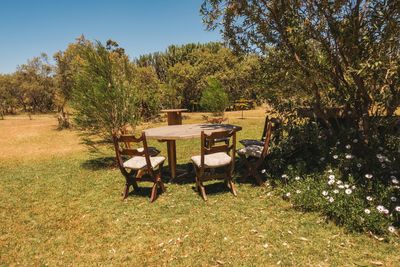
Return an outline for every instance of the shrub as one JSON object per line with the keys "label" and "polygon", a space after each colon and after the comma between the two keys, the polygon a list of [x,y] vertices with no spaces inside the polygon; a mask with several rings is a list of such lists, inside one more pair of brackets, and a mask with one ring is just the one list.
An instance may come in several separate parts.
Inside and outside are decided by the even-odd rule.
{"label": "shrub", "polygon": [[220,81],[214,78],[210,78],[208,81],[206,89],[203,91],[202,96],[200,102],[200,106],[201,106],[203,110],[214,113],[215,114],[223,113],[228,105],[229,101],[227,93],[224,90]]}
{"label": "shrub", "polygon": [[102,141],[110,139],[113,130],[120,129],[128,126],[133,127],[141,120],[141,116],[150,116],[143,111],[143,107],[150,111],[156,113],[154,94],[146,98],[144,97],[151,89],[153,92],[158,83],[152,83],[153,77],[148,70],[142,70],[138,71],[121,48],[113,42],[109,42],[105,48],[99,41],[93,45],[84,46],[80,47],[79,53],[84,62],[82,66],[74,77],[74,84],[72,102],[73,107],[75,111],[75,120],[76,124],[88,137],[87,141],[93,141],[93,139],[100,136]]}
{"label": "shrub", "polygon": [[397,235],[400,227],[400,160],[398,156],[400,149],[400,138],[396,131],[379,131],[366,140],[353,128],[345,128],[335,136],[329,136],[314,123],[291,126],[291,131],[286,134],[279,144],[273,144],[268,164],[272,177],[280,177],[277,182],[282,185],[283,194],[286,199],[290,199],[296,208],[306,211],[318,211],[325,215],[331,220],[351,231],[364,231],[389,237]]}

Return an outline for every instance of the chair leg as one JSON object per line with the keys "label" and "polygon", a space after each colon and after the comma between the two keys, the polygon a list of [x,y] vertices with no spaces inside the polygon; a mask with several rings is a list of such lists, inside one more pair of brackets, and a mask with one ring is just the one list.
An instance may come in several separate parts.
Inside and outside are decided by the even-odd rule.
{"label": "chair leg", "polygon": [[204,201],[207,201],[207,198],[204,186],[202,182],[201,181],[199,185],[200,193]]}
{"label": "chair leg", "polygon": [[155,201],[157,197],[158,184],[159,183],[155,182],[152,187],[151,195],[150,200],[151,203]]}
{"label": "chair leg", "polygon": [[227,181],[229,186],[228,187],[234,196],[237,196],[236,190],[232,180],[232,175],[231,168],[229,167],[227,168],[226,177],[226,181]]}
{"label": "chair leg", "polygon": [[243,181],[246,181],[248,179],[250,172],[249,166],[247,160],[245,156],[240,155],[240,158],[244,165],[245,169],[245,171],[242,178],[243,178]]}
{"label": "chair leg", "polygon": [[196,166],[194,165],[196,173],[196,186],[199,193],[205,202],[206,200],[207,202],[207,198],[204,186],[202,180],[202,176],[204,175],[204,171]]}
{"label": "chair leg", "polygon": [[123,197],[123,201],[124,200],[128,197],[129,193],[129,189],[131,184],[127,182],[125,185],[124,189],[122,193]]}

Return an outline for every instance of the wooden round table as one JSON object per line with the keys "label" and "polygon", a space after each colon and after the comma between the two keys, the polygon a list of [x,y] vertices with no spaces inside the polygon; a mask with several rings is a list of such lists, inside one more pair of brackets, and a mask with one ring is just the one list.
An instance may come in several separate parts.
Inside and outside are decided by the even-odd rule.
{"label": "wooden round table", "polygon": [[169,167],[171,175],[171,180],[176,179],[176,140],[180,140],[196,138],[200,138],[202,130],[203,131],[208,134],[213,132],[230,130],[239,131],[243,128],[238,126],[227,124],[186,124],[182,125],[172,125],[153,128],[145,130],[146,137],[149,139],[154,139],[167,142],[168,160]]}

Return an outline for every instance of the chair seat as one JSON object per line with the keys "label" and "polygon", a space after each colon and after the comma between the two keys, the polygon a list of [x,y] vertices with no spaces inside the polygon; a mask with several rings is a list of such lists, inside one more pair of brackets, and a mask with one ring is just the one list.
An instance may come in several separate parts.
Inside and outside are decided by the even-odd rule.
{"label": "chair seat", "polygon": [[[216,153],[205,155],[204,158],[204,163],[205,167],[212,168],[220,167],[225,166],[231,163],[231,159],[232,160],[230,156],[223,152],[218,152],[220,153]],[[192,162],[195,164],[199,167],[201,167],[201,156],[200,155],[191,157]]]}
{"label": "chair seat", "polygon": [[264,146],[264,142],[259,140],[249,139],[246,139],[238,141],[244,146],[245,146],[245,147],[254,145],[259,146]]}
{"label": "chair seat", "polygon": [[[143,168],[146,167],[146,160],[144,156],[135,156],[130,159],[124,162],[123,164],[124,168],[132,169],[134,170],[138,170]],[[155,168],[159,165],[165,161],[165,157],[161,156],[156,156],[158,157],[150,157],[150,161],[153,168]]]}
{"label": "chair seat", "polygon": [[255,145],[252,145],[245,147],[237,151],[237,152],[239,155],[243,155],[247,157],[253,157],[260,158],[263,150],[263,146]]}

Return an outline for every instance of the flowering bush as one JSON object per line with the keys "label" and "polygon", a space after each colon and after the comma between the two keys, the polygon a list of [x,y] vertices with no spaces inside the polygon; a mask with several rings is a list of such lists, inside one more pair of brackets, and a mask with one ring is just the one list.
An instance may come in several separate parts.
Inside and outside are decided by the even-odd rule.
{"label": "flowering bush", "polygon": [[352,231],[369,231],[375,234],[393,236],[400,236],[400,136],[394,132],[390,132],[373,134],[367,138],[363,138],[356,130],[348,129],[330,137],[314,124],[293,126],[287,136],[281,139],[279,144],[272,146],[269,162],[269,169],[272,173],[271,177],[280,177],[276,182],[282,185],[284,197],[292,202],[296,208],[306,211],[320,211],[330,219]]}

